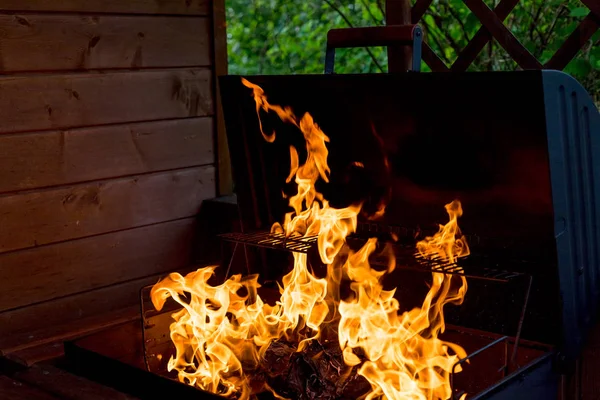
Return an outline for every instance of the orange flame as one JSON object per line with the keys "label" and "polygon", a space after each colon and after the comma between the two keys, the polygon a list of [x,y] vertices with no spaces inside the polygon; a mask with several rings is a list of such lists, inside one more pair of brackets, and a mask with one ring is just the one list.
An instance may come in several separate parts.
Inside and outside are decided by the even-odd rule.
{"label": "orange flame", "polygon": [[[323,132],[308,113],[297,119],[290,108],[271,105],[260,87],[242,79],[244,85],[252,89],[261,131],[268,142],[275,141],[275,132],[265,135],[259,111],[274,111],[282,120],[298,127],[306,140],[307,158],[300,166],[297,149],[290,147],[291,171],[287,181],[295,178],[297,193],[288,200],[292,211],[287,214],[282,224],[276,223],[271,231],[299,238],[318,236],[318,251],[328,270],[327,279],[318,279],[307,268],[307,254],[293,253],[294,263],[292,271],[282,278],[279,301],[274,305],[266,304],[258,294],[258,276],[231,276],[222,285],[212,286],[208,282],[216,267],[203,268],[184,277],[175,273],[153,286],[151,297],[155,308],[160,311],[169,297],[183,306],[174,316],[169,331],[177,353],[169,360],[168,369],[177,371],[180,381],[222,395],[248,400],[255,388],[251,388],[249,376],[259,365],[271,343],[283,337],[297,339],[299,352],[311,340],[318,340],[325,326],[336,328],[345,363],[350,366],[360,365],[358,372],[368,380],[372,388],[365,399],[446,399],[450,397],[449,374],[454,363],[466,354],[461,347],[441,340],[437,337],[444,329],[443,306],[450,302],[461,303],[467,288],[464,276],[458,289],[451,287],[452,276],[434,273],[432,286],[421,308],[401,313],[393,291],[382,290],[381,278],[396,265],[392,258],[387,272],[371,269],[368,258],[377,245],[375,239],[370,239],[359,251],[348,254],[345,263],[340,258],[347,236],[355,231],[361,204],[339,209],[332,208],[314,186],[319,178],[327,182],[330,170],[327,164],[329,138]],[[419,257],[454,263],[457,258],[468,254],[468,247],[458,228],[457,219],[462,213],[460,202],[455,201],[445,207],[451,219],[439,232],[416,244]],[[340,300],[339,287],[344,276],[350,280],[354,298]],[[282,399],[265,383],[259,390],[269,390]]]}

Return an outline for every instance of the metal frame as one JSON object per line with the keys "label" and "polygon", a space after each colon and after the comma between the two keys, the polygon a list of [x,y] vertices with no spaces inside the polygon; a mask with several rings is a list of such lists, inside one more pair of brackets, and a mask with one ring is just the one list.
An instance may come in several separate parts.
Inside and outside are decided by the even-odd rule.
{"label": "metal frame", "polygon": [[418,25],[391,25],[383,27],[353,28],[333,29],[328,32],[325,62],[325,74],[333,74],[335,67],[335,49],[340,48],[373,47],[379,46],[400,45],[412,46],[412,72],[420,72],[421,68],[421,59],[423,35],[422,28]]}
{"label": "metal frame", "polygon": [[542,74],[548,145],[554,214],[554,224],[562,307],[562,319],[563,335],[560,359],[568,364],[573,364],[581,351],[585,338],[596,318],[600,296],[600,186],[600,115],[592,99],[583,87],[573,77],[558,71],[543,71]]}

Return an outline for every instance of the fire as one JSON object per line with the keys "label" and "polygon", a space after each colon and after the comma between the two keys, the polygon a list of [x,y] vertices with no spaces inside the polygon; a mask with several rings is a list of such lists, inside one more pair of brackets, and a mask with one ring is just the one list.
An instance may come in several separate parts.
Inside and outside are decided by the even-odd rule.
{"label": "fire", "polygon": [[[261,111],[274,112],[284,121],[296,125],[306,140],[307,159],[300,165],[297,149],[290,147],[291,172],[287,180],[295,179],[297,193],[288,199],[291,210],[281,224],[275,224],[271,231],[298,238],[318,236],[318,249],[321,259],[328,267],[328,276],[320,280],[308,270],[306,254],[293,253],[294,262],[292,271],[282,278],[279,300],[272,306],[260,298],[258,276],[232,276],[219,286],[208,284],[215,267],[206,267],[185,276],[173,273],[153,287],[151,295],[155,309],[161,310],[168,298],[172,298],[183,307],[174,316],[169,332],[177,353],[168,362],[168,370],[176,370],[180,381],[221,395],[247,399],[256,391],[270,390],[279,398],[283,398],[265,383],[259,389],[251,379],[252,372],[258,370],[265,354],[273,342],[282,339],[296,341],[299,353],[309,343],[333,332],[337,335],[346,365],[355,366],[372,387],[365,399],[447,399],[451,397],[449,374],[454,363],[466,354],[462,348],[437,338],[444,329],[443,307],[446,303],[461,303],[467,288],[465,277],[459,277],[460,284],[456,289],[452,276],[434,272],[432,286],[421,307],[403,313],[393,291],[384,290],[381,281],[384,275],[393,269],[393,258],[389,270],[379,271],[370,267],[368,257],[376,248],[376,239],[371,239],[357,252],[348,252],[345,246],[345,238],[355,231],[361,204],[339,209],[332,208],[314,186],[320,178],[328,183],[327,146],[328,138],[308,113],[298,118],[290,108],[270,104],[261,88],[244,79],[243,84],[252,90],[260,122]],[[457,220],[462,214],[461,202],[455,201],[445,206],[451,221],[440,228],[439,232],[417,244],[417,251],[421,260],[430,259],[454,263],[457,258],[468,254],[468,247],[458,228]],[[339,288],[343,281],[350,282],[352,298],[340,299]],[[275,141],[275,132],[266,135],[261,121],[260,128],[266,141]]]}

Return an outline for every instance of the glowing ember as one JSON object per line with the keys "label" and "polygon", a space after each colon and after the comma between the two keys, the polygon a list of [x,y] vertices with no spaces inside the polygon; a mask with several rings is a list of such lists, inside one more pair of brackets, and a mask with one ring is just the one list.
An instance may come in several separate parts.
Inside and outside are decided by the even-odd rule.
{"label": "glowing ember", "polygon": [[[279,301],[272,305],[265,303],[258,294],[258,276],[243,277],[234,275],[221,285],[213,286],[207,283],[215,267],[203,268],[186,276],[172,274],[154,286],[151,295],[155,308],[159,311],[170,296],[184,308],[174,314],[170,335],[177,351],[168,364],[169,370],[177,370],[180,381],[211,392],[248,400],[253,393],[269,390],[278,398],[283,398],[264,381],[258,386],[251,376],[262,368],[269,351],[287,352],[288,356],[319,351],[313,358],[325,357],[325,351],[314,348],[338,335],[340,366],[337,380],[344,381],[351,374],[362,376],[367,382],[364,395],[366,399],[447,399],[451,397],[449,377],[454,362],[467,355],[460,346],[442,341],[438,336],[444,329],[443,308],[445,304],[462,302],[467,288],[465,277],[459,277],[460,285],[456,288],[450,275],[434,273],[432,285],[421,307],[402,313],[393,291],[382,290],[381,278],[395,266],[392,254],[388,271],[378,271],[370,267],[368,257],[375,250],[376,240],[371,238],[359,251],[351,252],[345,246],[345,238],[355,231],[360,204],[341,209],[332,208],[315,187],[318,178],[328,182],[327,147],[328,138],[307,112],[299,119],[290,109],[270,104],[261,88],[243,79],[244,85],[252,89],[260,122],[260,112],[274,111],[282,120],[298,127],[306,139],[307,159],[300,165],[297,149],[290,147],[291,170],[288,181],[295,177],[298,192],[288,200],[293,211],[287,214],[282,224],[275,224],[271,231],[299,238],[318,235],[318,249],[321,259],[328,267],[328,277],[319,280],[307,268],[307,254],[293,253],[294,263],[292,271],[282,278]],[[456,224],[462,213],[460,202],[455,201],[445,206],[451,220],[433,236],[416,244],[419,257],[453,262],[470,251]],[[353,297],[340,299],[341,280],[349,281]],[[275,141],[275,132],[266,134],[260,124],[265,140]]]}

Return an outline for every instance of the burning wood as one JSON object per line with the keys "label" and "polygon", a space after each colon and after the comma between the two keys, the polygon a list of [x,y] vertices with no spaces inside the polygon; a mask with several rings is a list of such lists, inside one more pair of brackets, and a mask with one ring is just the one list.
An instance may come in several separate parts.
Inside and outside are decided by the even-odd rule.
{"label": "burning wood", "polygon": [[[183,307],[174,314],[170,332],[177,353],[169,362],[169,370],[176,370],[181,381],[214,393],[245,400],[259,392],[268,390],[278,398],[311,399],[355,399],[364,395],[366,399],[447,399],[451,397],[450,372],[456,360],[467,355],[461,347],[437,338],[444,329],[443,308],[445,304],[462,302],[468,286],[462,276],[460,288],[452,287],[450,276],[434,273],[433,283],[421,307],[402,313],[393,291],[384,290],[380,279],[388,272],[371,269],[368,260],[377,243],[372,238],[357,252],[343,250],[347,236],[355,231],[361,203],[340,209],[332,208],[314,186],[318,179],[328,182],[327,146],[328,138],[307,112],[299,119],[290,108],[270,104],[261,88],[245,80],[243,84],[252,89],[259,120],[262,112],[274,111],[283,121],[293,124],[303,133],[306,143],[307,157],[304,165],[299,165],[298,152],[291,147],[291,177],[295,177],[298,190],[288,201],[292,211],[287,214],[282,224],[274,224],[272,232],[294,237],[318,236],[319,256],[328,269],[327,278],[317,278],[308,270],[306,254],[294,253],[294,269],[282,279],[279,301],[269,305],[259,295],[258,276],[242,277],[236,274],[217,287],[207,283],[215,267],[204,268],[184,276],[172,274],[152,288],[152,302],[159,311],[170,296]],[[458,228],[457,220],[462,214],[461,202],[455,201],[445,206],[451,220],[437,234],[418,243],[417,250],[421,257],[455,262],[457,258],[468,254],[468,247]],[[348,282],[353,296],[340,298],[340,285]],[[261,122],[261,131],[268,142],[276,140],[275,132],[265,133]],[[391,259],[389,271],[395,265]]]}

